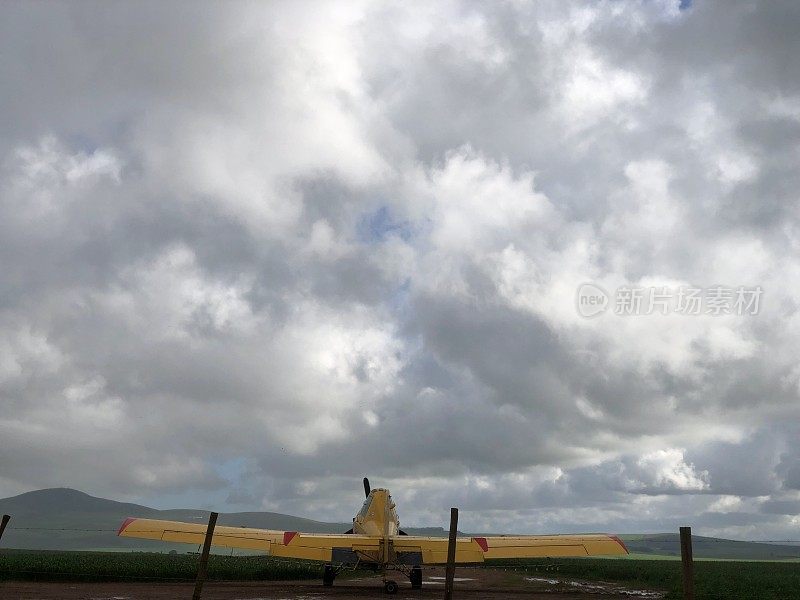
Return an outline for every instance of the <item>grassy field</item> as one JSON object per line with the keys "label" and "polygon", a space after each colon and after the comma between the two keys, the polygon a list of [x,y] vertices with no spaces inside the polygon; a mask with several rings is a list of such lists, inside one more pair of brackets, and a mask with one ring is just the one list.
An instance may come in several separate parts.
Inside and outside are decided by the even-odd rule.
{"label": "grassy field", "polygon": [[[628,555],[619,557],[616,556],[608,557],[609,560],[657,560],[680,561],[681,557],[678,555],[663,555],[644,553],[638,553],[632,552]],[[738,562],[770,562],[799,563],[800,559],[796,558],[777,559],[757,558],[738,559],[736,558],[715,558],[699,557],[695,556],[694,561],[700,561],[723,562],[727,561]]]}
{"label": "grassy field", "polygon": [[[132,552],[86,552],[3,550],[0,554],[0,580],[83,581],[191,581],[195,577],[198,559],[197,555]],[[800,598],[800,564],[787,562],[700,561],[695,564],[695,587],[697,600],[790,600]],[[670,599],[681,598],[681,564],[673,560],[655,560],[649,559],[576,559],[501,561],[485,565],[508,568],[530,575],[612,582],[643,588],[666,590]],[[234,581],[317,579],[321,576],[320,563],[275,559],[262,556],[232,556],[212,555],[209,564],[209,579]]]}
{"label": "grassy field", "polygon": [[[694,566],[695,578],[695,594],[697,600],[800,600],[800,566],[795,562],[738,561],[718,561],[706,560],[696,562]],[[537,560],[504,561],[500,564],[526,569],[533,574],[539,573],[561,578],[570,577],[595,581],[615,582],[639,588],[643,587],[668,591],[667,599],[682,599],[681,574],[681,562],[673,560],[654,560],[649,557],[644,560],[630,559],[559,559],[548,562]]]}
{"label": "grassy field", "polygon": [[[85,581],[165,581],[194,580],[197,572],[198,556],[187,554],[169,554],[138,552],[110,552],[3,550],[0,554],[0,580]],[[222,580],[282,580],[315,579],[321,576],[321,567],[319,563],[303,561],[290,561],[262,556],[236,556],[210,555],[208,573],[209,579]]]}

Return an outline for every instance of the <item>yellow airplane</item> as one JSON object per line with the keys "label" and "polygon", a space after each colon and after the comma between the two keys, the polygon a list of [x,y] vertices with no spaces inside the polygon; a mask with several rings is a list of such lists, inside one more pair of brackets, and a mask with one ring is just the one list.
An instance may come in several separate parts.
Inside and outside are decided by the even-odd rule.
{"label": "yellow airplane", "polygon": [[[368,478],[363,478],[366,500],[353,521],[353,528],[342,534],[319,534],[225,526],[215,527],[212,542],[213,546],[263,551],[269,556],[324,561],[323,586],[332,586],[336,575],[345,568],[370,568],[381,573],[386,593],[397,593],[398,583],[386,577],[388,572],[399,572],[409,577],[412,589],[422,588],[422,565],[446,564],[447,560],[448,539],[444,538],[412,536],[401,530],[394,503],[387,489],[370,489]],[[455,559],[457,563],[481,563],[488,559],[543,557],[569,557],[628,554],[627,548],[617,536],[604,534],[576,535],[492,536],[457,538]],[[206,528],[205,524],[134,518],[127,518],[118,531],[119,536],[198,544],[204,543]]]}

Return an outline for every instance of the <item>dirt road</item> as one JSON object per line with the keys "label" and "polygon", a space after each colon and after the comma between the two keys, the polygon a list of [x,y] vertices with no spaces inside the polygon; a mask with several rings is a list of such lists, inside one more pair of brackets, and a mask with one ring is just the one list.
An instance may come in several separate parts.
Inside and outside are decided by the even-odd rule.
{"label": "dirt road", "polygon": [[[653,600],[661,598],[661,594],[650,591],[625,589],[615,585],[591,583],[573,580],[530,576],[514,572],[505,572],[481,569],[481,571],[460,573],[455,585],[455,597],[459,600],[502,600],[506,599],[555,600]],[[329,598],[340,600],[367,598],[410,600],[441,598],[443,591],[443,574],[435,571],[426,575],[423,590],[412,590],[406,581],[397,580],[400,584],[400,591],[394,596],[384,595],[380,577],[338,580],[333,588],[323,588],[320,582],[207,582],[203,591],[203,600],[325,600]],[[0,597],[4,600],[163,600],[188,599],[192,597],[193,585],[184,583],[68,583],[0,582]]]}

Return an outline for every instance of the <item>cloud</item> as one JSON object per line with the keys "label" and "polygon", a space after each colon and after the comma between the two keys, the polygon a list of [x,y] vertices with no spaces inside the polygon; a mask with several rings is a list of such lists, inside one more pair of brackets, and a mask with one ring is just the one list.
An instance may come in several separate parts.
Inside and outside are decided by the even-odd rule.
{"label": "cloud", "polygon": [[683,452],[677,449],[667,449],[646,454],[637,460],[636,466],[644,478],[650,477],[649,483],[657,489],[672,489],[684,491],[697,491],[708,489],[708,473],[704,471],[697,473],[693,465],[685,463]]}
{"label": "cloud", "polygon": [[[15,4],[0,7],[0,86],[0,206],[0,495],[59,484],[160,505],[175,497],[347,521],[359,501],[358,479],[366,474],[394,490],[405,524],[444,523],[448,506],[460,505],[470,530],[661,530],[691,521],[701,533],[796,535],[798,388],[798,264],[797,157],[800,123],[795,31],[800,13],[790,6],[664,2],[492,4],[446,2],[431,6],[295,3],[141,7]],[[611,291],[621,287],[762,286],[758,315],[579,316],[574,293],[586,281]]]}

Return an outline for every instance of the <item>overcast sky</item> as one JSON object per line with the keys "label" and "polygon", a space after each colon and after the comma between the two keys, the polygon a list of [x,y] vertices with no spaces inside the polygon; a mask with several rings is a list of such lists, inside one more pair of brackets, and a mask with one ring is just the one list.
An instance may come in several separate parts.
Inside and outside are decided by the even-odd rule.
{"label": "overcast sky", "polygon": [[[361,501],[361,476],[392,490],[405,525],[446,525],[449,506],[460,506],[462,531],[670,531],[689,523],[696,532],[748,539],[800,538],[800,316],[797,293],[800,288],[800,6],[795,2],[621,1],[553,2],[242,3],[4,2],[0,7],[0,497],[56,485],[156,506],[278,511],[319,519],[349,521]],[[589,281],[613,296],[618,288],[762,289],[757,314],[615,314],[613,307],[591,319],[578,314],[577,289]]]}

